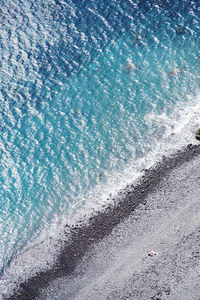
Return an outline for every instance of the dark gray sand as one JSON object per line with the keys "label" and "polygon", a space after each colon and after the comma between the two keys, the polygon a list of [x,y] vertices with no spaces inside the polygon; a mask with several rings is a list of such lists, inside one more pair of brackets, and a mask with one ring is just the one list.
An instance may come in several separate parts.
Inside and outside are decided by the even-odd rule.
{"label": "dark gray sand", "polygon": [[[119,196],[120,200],[116,206],[108,208],[104,213],[100,213],[91,219],[89,225],[73,231],[71,243],[64,248],[54,268],[28,279],[10,299],[56,299],[60,300],[81,299],[123,299],[140,300],[153,299],[200,300],[200,146],[189,146],[170,158],[166,158],[153,169],[148,170],[137,185],[128,186]],[[158,254],[152,257],[148,256],[150,250],[155,250]]]}

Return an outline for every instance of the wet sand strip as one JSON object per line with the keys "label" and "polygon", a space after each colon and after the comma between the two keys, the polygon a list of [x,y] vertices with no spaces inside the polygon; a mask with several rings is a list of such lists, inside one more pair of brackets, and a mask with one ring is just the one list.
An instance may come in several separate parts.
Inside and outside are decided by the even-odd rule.
{"label": "wet sand strip", "polygon": [[127,186],[124,190],[119,192],[119,198],[116,206],[108,206],[104,212],[100,212],[89,220],[89,225],[75,228],[71,228],[72,237],[70,243],[68,241],[58,257],[56,264],[51,270],[43,271],[28,279],[20,285],[20,289],[16,290],[10,298],[10,300],[19,299],[37,299],[40,293],[40,290],[46,287],[55,279],[72,274],[80,261],[93,244],[98,242],[111,233],[114,227],[130,216],[139,205],[145,203],[147,196],[155,190],[161,180],[169,175],[171,171],[196,157],[200,154],[200,145],[193,145],[189,144],[185,149],[179,151],[171,157],[166,157],[153,168],[145,171],[145,175],[141,177],[138,183]]}

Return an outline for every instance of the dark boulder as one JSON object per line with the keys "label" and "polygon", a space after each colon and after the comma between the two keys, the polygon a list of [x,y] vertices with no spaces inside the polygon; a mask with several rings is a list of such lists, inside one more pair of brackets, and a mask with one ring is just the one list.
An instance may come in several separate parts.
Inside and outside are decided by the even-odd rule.
{"label": "dark boulder", "polygon": [[195,138],[198,140],[200,140],[200,129],[198,129],[195,134]]}

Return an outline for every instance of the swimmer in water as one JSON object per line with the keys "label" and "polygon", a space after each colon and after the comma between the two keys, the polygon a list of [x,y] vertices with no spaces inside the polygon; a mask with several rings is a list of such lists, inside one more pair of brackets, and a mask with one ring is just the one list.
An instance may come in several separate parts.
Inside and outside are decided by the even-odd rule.
{"label": "swimmer in water", "polygon": [[186,28],[183,26],[178,26],[176,29],[176,34],[181,35],[185,34],[186,32]]}
{"label": "swimmer in water", "polygon": [[130,73],[138,70],[138,68],[129,58],[126,62],[125,67],[124,65],[124,70],[126,73]]}
{"label": "swimmer in water", "polygon": [[172,70],[168,73],[173,77],[177,77],[179,75],[180,71],[179,69],[175,69],[173,70]]}

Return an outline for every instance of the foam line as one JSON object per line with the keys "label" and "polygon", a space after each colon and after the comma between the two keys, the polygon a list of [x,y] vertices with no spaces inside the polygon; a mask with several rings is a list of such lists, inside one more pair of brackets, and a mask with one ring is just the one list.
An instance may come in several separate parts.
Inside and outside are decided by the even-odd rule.
{"label": "foam line", "polygon": [[8,299],[34,299],[40,295],[41,289],[45,289],[53,280],[68,276],[73,273],[84,256],[90,248],[107,236],[109,236],[115,227],[130,216],[134,214],[134,211],[138,208],[140,204],[145,204],[147,199],[158,187],[161,181],[167,180],[171,172],[184,165],[198,157],[200,153],[200,145],[189,145],[184,149],[179,151],[169,158],[164,157],[162,161],[153,168],[146,171],[145,175],[142,177],[136,185],[128,186],[126,188],[121,195],[121,199],[117,206],[108,206],[105,211],[98,214],[90,219],[89,225],[73,228],[71,231],[72,235],[70,244],[68,241],[57,258],[57,262],[50,270],[39,273],[28,279],[20,285],[20,289],[14,293],[14,295]]}

